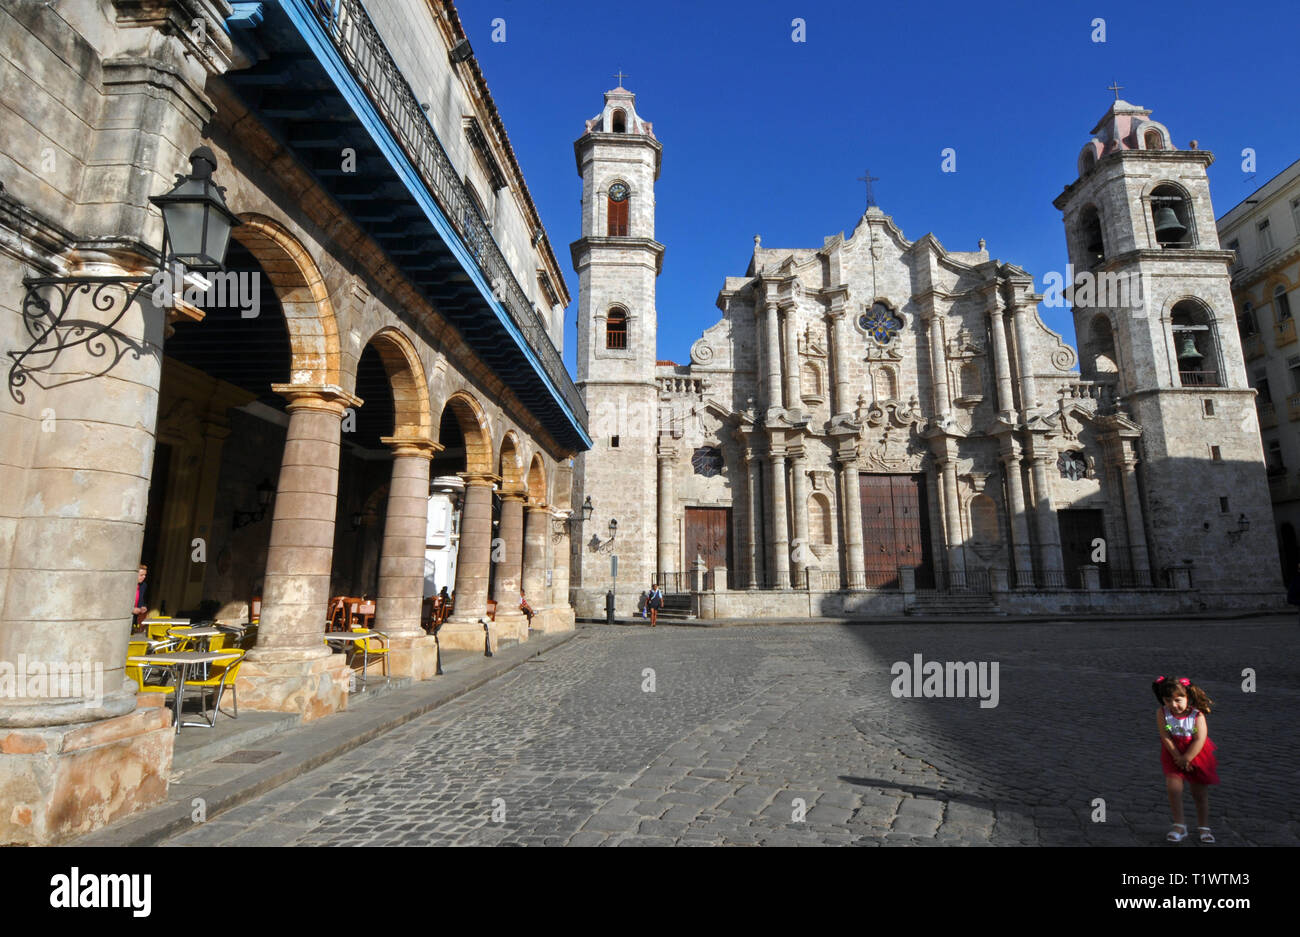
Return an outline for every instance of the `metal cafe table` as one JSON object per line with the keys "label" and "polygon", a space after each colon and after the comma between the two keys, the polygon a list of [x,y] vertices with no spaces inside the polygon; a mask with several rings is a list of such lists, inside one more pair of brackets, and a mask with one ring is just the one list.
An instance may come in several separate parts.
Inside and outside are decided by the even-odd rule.
{"label": "metal cafe table", "polygon": [[[366,630],[343,632],[329,632],[323,636],[326,642],[339,641],[356,643],[362,642],[371,637],[377,637],[387,639],[387,635],[378,631]],[[369,654],[363,652],[363,671],[362,678],[363,686],[366,682],[366,678]]]}
{"label": "metal cafe table", "polygon": [[205,651],[211,637],[227,633],[219,628],[211,626],[179,626],[168,630],[169,637],[179,640],[194,639],[202,644]]}
{"label": "metal cafe table", "polygon": [[155,654],[129,657],[128,663],[154,667],[166,667],[176,670],[178,678],[174,693],[174,717],[177,735],[183,726],[200,727],[209,727],[207,723],[187,723],[182,721],[182,708],[185,683],[188,679],[190,668],[195,665],[205,665],[221,659],[227,659],[238,656],[238,652],[222,651],[175,651]]}

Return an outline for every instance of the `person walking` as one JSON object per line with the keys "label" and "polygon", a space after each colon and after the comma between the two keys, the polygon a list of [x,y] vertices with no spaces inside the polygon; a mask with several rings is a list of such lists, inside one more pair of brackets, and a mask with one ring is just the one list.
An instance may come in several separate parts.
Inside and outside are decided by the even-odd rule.
{"label": "person walking", "polygon": [[647,606],[649,610],[650,622],[651,628],[656,627],[657,623],[657,617],[658,611],[663,607],[663,594],[656,583],[652,582],[650,591],[647,600]]}

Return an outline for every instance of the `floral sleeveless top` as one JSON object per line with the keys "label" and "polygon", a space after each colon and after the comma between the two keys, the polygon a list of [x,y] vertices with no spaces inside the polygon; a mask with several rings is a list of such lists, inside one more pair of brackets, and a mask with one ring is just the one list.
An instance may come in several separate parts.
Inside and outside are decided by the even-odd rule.
{"label": "floral sleeveless top", "polygon": [[1191,708],[1185,713],[1181,715],[1175,715],[1167,706],[1164,707],[1165,725],[1171,736],[1178,739],[1189,739],[1194,736],[1196,723],[1199,713],[1197,709]]}

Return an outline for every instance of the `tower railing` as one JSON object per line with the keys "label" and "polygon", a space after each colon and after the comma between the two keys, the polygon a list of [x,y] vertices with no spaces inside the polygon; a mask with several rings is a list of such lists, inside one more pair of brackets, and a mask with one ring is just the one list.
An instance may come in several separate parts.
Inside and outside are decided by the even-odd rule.
{"label": "tower railing", "polygon": [[478,211],[416,97],[359,0],[311,0],[309,7],[405,152],[492,289],[495,296],[538,357],[547,376],[583,426],[587,425],[588,413],[546,329],[545,324],[524,291]]}

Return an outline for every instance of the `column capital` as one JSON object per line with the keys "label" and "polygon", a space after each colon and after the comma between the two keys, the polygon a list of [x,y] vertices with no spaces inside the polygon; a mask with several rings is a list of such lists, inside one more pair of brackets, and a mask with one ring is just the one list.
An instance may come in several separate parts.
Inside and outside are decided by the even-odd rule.
{"label": "column capital", "polygon": [[766,455],[769,460],[774,463],[779,462],[784,462],[786,458],[786,451],[784,447],[773,447]]}
{"label": "column capital", "polygon": [[531,512],[536,513],[542,513],[551,514],[553,513],[549,505],[538,502],[526,502],[524,508],[525,513]]}
{"label": "column capital", "polygon": [[309,384],[271,384],[271,391],[287,399],[289,410],[304,409],[313,409],[336,414],[341,416],[348,407],[360,407],[364,401],[355,395],[347,392],[337,385]]}
{"label": "column capital", "polygon": [[391,448],[395,457],[412,457],[423,458],[431,461],[436,454],[444,449],[443,445],[423,436],[410,435],[400,436],[380,437],[380,441]]}
{"label": "column capital", "polygon": [[471,486],[476,487],[491,487],[501,480],[501,476],[488,473],[479,473],[463,472],[461,473],[456,473],[465,483],[467,487]]}
{"label": "column capital", "polygon": [[656,455],[658,460],[663,461],[675,460],[679,455],[679,451],[675,442],[667,445],[660,441],[656,449]]}
{"label": "column capital", "polygon": [[523,503],[526,499],[526,491],[520,489],[518,490],[501,490],[498,494],[503,504],[507,502],[516,502]]}

